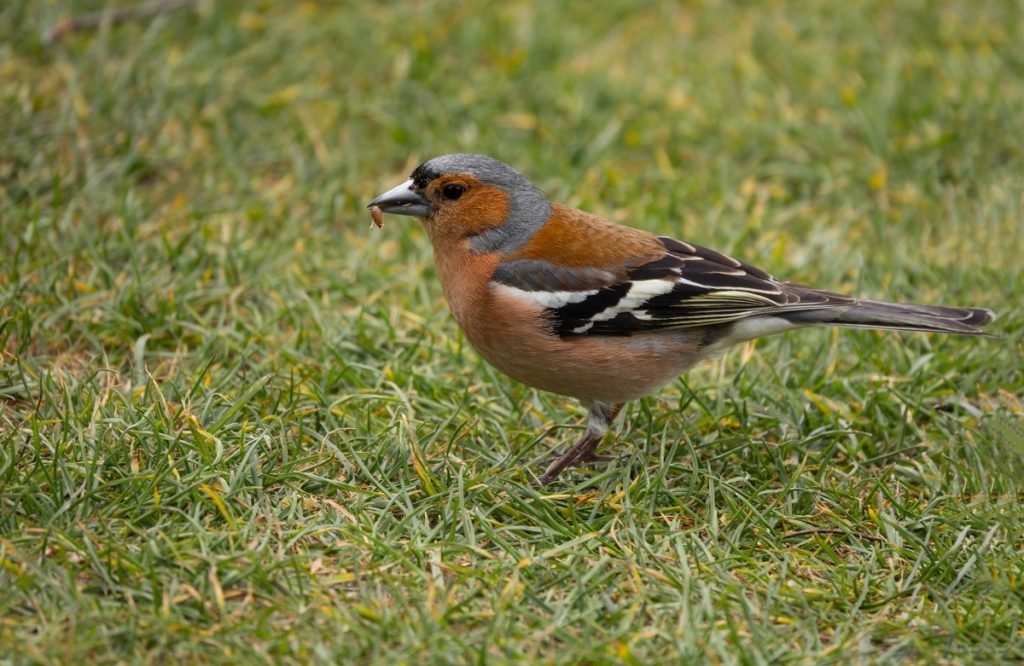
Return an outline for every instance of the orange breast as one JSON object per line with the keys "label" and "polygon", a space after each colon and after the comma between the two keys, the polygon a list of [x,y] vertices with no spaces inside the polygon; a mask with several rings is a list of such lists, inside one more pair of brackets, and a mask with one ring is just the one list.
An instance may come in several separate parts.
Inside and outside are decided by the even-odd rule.
{"label": "orange breast", "polygon": [[492,288],[489,278],[499,260],[498,254],[473,254],[465,240],[446,240],[435,237],[435,261],[449,307],[470,343],[493,365],[506,374],[532,387],[578,398],[584,401],[622,402],[642,397],[672,380],[699,360],[697,336],[691,332],[650,333],[631,336],[583,336],[559,338],[547,326],[543,309],[531,302]]}

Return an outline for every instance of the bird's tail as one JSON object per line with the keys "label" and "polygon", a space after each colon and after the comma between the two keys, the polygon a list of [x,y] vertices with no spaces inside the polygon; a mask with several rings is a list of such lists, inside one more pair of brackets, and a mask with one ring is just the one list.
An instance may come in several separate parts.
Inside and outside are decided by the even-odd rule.
{"label": "bird's tail", "polygon": [[979,308],[960,308],[851,299],[849,303],[836,307],[802,310],[787,313],[783,316],[792,323],[801,324],[831,325],[845,327],[932,332],[969,335],[988,335],[982,329],[996,318],[991,310]]}

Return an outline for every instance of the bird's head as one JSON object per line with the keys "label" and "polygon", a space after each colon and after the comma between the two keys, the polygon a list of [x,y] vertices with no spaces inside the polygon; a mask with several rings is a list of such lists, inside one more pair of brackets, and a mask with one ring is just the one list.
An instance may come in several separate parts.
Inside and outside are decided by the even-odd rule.
{"label": "bird's head", "polygon": [[434,158],[419,165],[405,182],[375,198],[368,206],[381,212],[418,217],[423,221],[434,240],[468,240],[471,249],[477,252],[511,252],[524,244],[551,214],[551,203],[522,174],[500,161],[483,155],[457,153]]}

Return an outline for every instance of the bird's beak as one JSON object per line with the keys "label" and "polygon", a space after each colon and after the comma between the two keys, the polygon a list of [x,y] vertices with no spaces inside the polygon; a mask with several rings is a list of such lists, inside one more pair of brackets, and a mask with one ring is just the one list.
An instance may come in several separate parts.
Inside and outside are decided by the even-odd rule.
{"label": "bird's beak", "polygon": [[402,215],[421,217],[428,217],[432,211],[430,203],[413,189],[413,180],[410,179],[400,185],[380,195],[368,204],[368,208],[378,207],[384,212]]}

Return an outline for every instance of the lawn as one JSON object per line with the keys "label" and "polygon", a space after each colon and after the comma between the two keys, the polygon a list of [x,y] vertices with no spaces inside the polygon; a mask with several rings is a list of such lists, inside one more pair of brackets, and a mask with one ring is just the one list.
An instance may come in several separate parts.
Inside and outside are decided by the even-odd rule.
{"label": "lawn", "polygon": [[[114,3],[5,0],[0,12],[0,663],[878,663],[991,663],[1024,659],[1024,5],[1007,1],[587,3],[450,1],[370,2],[216,2],[41,40],[48,26]],[[489,153],[519,168],[555,200],[732,254],[785,278],[866,296],[993,308],[993,339],[813,329],[747,344],[627,409],[602,449],[620,459],[574,470],[543,490],[532,484],[545,462],[579,435],[582,410],[569,399],[533,391],[491,370],[468,346],[444,306],[427,238],[415,219],[390,217],[373,229],[364,205],[430,156],[456,151]]]}

